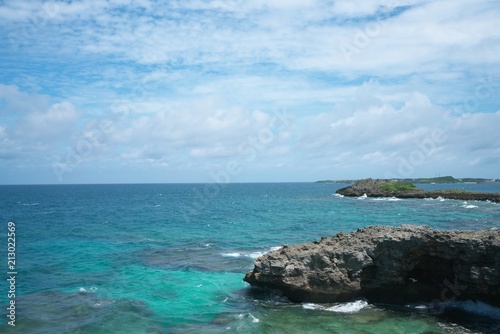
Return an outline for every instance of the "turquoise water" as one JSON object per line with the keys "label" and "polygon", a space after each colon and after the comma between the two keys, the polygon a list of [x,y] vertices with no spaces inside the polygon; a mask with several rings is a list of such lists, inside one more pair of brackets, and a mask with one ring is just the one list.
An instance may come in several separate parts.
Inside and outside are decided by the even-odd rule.
{"label": "turquoise water", "polygon": [[[471,303],[447,305],[439,313],[431,312],[421,305],[396,306],[390,305],[370,305],[360,300],[352,304],[330,305],[293,304],[271,292],[252,289],[242,281],[244,274],[252,268],[253,258],[281,245],[310,241],[370,225],[424,224],[443,229],[485,229],[500,228],[500,205],[487,202],[468,202],[448,200],[387,200],[344,198],[333,195],[340,184],[282,183],[274,184],[191,185],[185,184],[15,186],[0,186],[0,208],[2,272],[7,278],[7,221],[16,223],[16,328],[7,325],[8,283],[0,283],[0,332],[6,333],[341,333],[494,333],[500,329],[500,310],[483,305]],[[481,191],[500,191],[500,185],[466,185]]]}

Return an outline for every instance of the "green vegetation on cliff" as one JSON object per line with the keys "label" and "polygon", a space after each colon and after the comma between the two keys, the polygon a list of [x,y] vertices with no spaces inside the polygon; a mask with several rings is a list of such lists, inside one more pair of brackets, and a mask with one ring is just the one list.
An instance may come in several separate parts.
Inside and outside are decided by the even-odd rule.
{"label": "green vegetation on cliff", "polygon": [[414,179],[414,182],[421,183],[456,183],[461,182],[458,180],[451,176],[442,176],[444,177],[425,178]]}
{"label": "green vegetation on cliff", "polygon": [[389,196],[396,195],[403,193],[413,192],[422,190],[417,188],[413,183],[409,182],[398,181],[392,180],[380,180],[368,178],[370,179],[366,179],[357,181],[348,188],[355,190],[357,192],[361,192],[369,194],[385,195]]}
{"label": "green vegetation on cliff", "polygon": [[395,192],[405,191],[414,189],[418,188],[415,185],[409,182],[389,181],[386,182],[382,181],[384,183],[380,185],[380,189],[384,191]]}

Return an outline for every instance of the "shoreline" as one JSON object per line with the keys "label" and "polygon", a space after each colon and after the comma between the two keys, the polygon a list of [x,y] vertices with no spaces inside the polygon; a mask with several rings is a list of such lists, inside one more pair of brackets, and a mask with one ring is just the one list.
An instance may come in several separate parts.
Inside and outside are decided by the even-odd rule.
{"label": "shoreline", "polygon": [[363,196],[381,198],[388,197],[421,199],[430,198],[440,198],[456,200],[473,201],[489,201],[495,203],[500,203],[500,193],[494,193],[478,192],[462,190],[438,190],[428,191],[418,188],[411,183],[395,181],[376,180],[370,179],[366,179],[355,182],[353,185],[337,190],[336,193],[348,197],[358,197]]}
{"label": "shoreline", "polygon": [[254,263],[254,269],[245,275],[244,280],[252,286],[263,287],[278,290],[293,302],[300,303],[328,303],[347,302],[361,298],[367,299],[369,303],[386,303],[398,305],[413,303],[430,303],[436,306],[444,302],[473,300],[483,302],[500,308],[499,300],[500,292],[498,282],[500,278],[496,267],[498,250],[500,246],[500,234],[494,230],[446,230],[434,229],[424,225],[402,225],[397,227],[373,225],[348,233],[339,232],[334,237],[322,237],[320,241],[309,242],[283,247],[257,258]]}

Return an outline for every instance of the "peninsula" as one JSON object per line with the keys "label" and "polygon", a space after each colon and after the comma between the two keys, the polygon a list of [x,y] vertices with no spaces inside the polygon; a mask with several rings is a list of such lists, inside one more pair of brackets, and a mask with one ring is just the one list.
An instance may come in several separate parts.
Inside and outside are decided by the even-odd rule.
{"label": "peninsula", "polygon": [[337,190],[337,194],[350,197],[357,197],[366,195],[368,197],[385,197],[408,198],[442,198],[468,201],[472,200],[485,201],[500,203],[500,193],[488,193],[459,190],[446,190],[426,191],[416,187],[413,183],[400,181],[388,180],[375,180],[371,178],[357,181],[350,186]]}

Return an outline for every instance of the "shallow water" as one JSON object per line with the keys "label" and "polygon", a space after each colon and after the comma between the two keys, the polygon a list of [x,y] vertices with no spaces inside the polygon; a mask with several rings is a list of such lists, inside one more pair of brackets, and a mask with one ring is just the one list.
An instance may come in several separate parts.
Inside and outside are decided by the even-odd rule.
{"label": "shallow water", "polygon": [[[269,292],[250,288],[242,279],[256,257],[281,245],[310,241],[370,225],[424,224],[443,229],[485,229],[500,228],[500,206],[494,203],[445,200],[415,200],[343,198],[334,194],[339,184],[284,183],[278,184],[233,184],[224,186],[175,184],[119,185],[0,186],[0,216],[1,232],[5,237],[8,220],[16,223],[17,258],[16,297],[16,329],[10,328],[4,314],[0,319],[0,332],[35,333],[278,333],[298,332],[305,333],[493,333],[499,330],[500,314],[496,307],[483,314],[473,310],[488,308],[475,304],[456,304],[444,306],[437,312],[425,305],[394,306],[388,305],[370,305],[358,300],[354,304],[330,305],[293,304]],[[0,304],[6,306],[8,285],[0,284]],[[0,245],[6,258],[6,238],[1,238]],[[487,191],[500,191],[500,185],[492,185]],[[474,185],[479,191],[485,185]]]}

